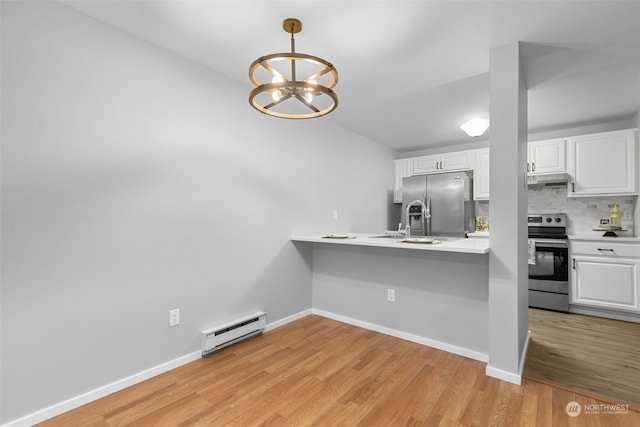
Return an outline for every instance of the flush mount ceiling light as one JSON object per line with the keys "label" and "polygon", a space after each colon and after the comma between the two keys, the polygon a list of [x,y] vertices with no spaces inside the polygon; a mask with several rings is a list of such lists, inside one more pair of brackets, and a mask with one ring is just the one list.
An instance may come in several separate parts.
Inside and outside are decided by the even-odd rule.
{"label": "flush mount ceiling light", "polygon": [[301,32],[302,26],[300,19],[288,18],[283,21],[283,30],[291,35],[290,42],[290,53],[277,53],[260,57],[251,64],[249,71],[249,78],[256,87],[250,92],[249,99],[250,104],[260,112],[280,118],[303,119],[319,117],[329,113],[337,107],[338,97],[332,89],[338,82],[338,73],[334,66],[330,63],[321,58],[307,54],[295,53],[295,45],[294,34]]}
{"label": "flush mount ceiling light", "polygon": [[472,137],[476,137],[480,136],[485,133],[489,126],[489,120],[484,118],[475,118],[466,122],[462,125],[460,127],[466,134]]}

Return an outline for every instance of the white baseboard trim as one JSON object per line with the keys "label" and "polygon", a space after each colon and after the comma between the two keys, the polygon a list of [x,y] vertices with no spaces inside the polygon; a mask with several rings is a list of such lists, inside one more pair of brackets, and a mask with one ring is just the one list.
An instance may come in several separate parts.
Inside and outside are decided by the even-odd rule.
{"label": "white baseboard trim", "polygon": [[[29,427],[54,417],[131,386],[201,358],[201,350],[188,354],[108,384],[27,415],[2,425],[1,427]],[[265,331],[272,330],[291,322],[311,314],[311,308],[269,324],[265,326]]]}
{"label": "white baseboard trim", "polygon": [[490,365],[486,365],[485,374],[488,376],[518,385],[521,385],[521,376],[517,374],[500,369],[492,367]]}
{"label": "white baseboard trim", "polygon": [[522,378],[524,369],[531,335],[531,331],[529,330],[526,337],[521,356],[519,362],[519,368],[517,374],[493,367],[488,364],[485,370],[486,375],[505,381],[518,385],[522,385]]}
{"label": "white baseboard trim", "polygon": [[585,307],[573,305],[570,305],[569,312],[571,313],[594,316],[607,318],[617,320],[621,320],[631,322],[640,323],[640,316],[637,312],[636,314],[612,310],[608,310],[603,308],[589,307]]}
{"label": "white baseboard trim", "polygon": [[488,362],[488,354],[483,353],[435,340],[416,335],[390,328],[367,322],[351,318],[322,310],[312,309],[312,313],[324,317],[385,334],[448,352],[483,362]]}
{"label": "white baseboard trim", "polygon": [[3,425],[3,427],[27,427],[46,420],[116,392],[133,385],[178,367],[201,358],[201,350],[188,354],[124,378],[61,402],[15,420]]}
{"label": "white baseboard trim", "polygon": [[267,324],[265,328],[265,332],[278,328],[287,324],[294,321],[309,315],[313,313],[311,309],[308,309],[292,315],[280,320]]}
{"label": "white baseboard trim", "polygon": [[526,358],[531,337],[531,330],[528,330],[527,333],[526,339],[524,344],[523,349],[519,363],[519,375],[522,380],[523,373],[525,366],[526,362]]}

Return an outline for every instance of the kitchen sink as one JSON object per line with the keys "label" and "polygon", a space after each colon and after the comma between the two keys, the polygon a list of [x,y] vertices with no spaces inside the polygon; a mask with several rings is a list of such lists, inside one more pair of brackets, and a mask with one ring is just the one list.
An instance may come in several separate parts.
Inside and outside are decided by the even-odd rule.
{"label": "kitchen sink", "polygon": [[432,237],[442,242],[451,242],[464,239],[464,237],[451,237],[437,236]]}
{"label": "kitchen sink", "polygon": [[[382,234],[380,235],[372,235],[367,237],[377,239],[379,238],[382,239],[386,239],[405,240],[405,234]],[[465,238],[463,237],[439,236],[431,236],[431,239],[440,241],[441,242],[450,242],[460,240]],[[413,238],[420,239],[424,239],[424,236],[413,236]]]}

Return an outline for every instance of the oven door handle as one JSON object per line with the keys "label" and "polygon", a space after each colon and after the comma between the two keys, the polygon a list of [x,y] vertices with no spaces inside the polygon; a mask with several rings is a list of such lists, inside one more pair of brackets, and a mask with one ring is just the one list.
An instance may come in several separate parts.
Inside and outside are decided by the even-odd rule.
{"label": "oven door handle", "polygon": [[532,239],[537,247],[540,246],[555,248],[568,248],[568,244],[567,241],[563,240],[553,239]]}

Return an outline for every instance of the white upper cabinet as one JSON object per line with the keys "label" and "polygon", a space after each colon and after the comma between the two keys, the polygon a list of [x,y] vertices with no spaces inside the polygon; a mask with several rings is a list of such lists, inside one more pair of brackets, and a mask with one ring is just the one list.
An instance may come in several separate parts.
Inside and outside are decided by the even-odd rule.
{"label": "white upper cabinet", "polygon": [[395,168],[394,193],[394,203],[402,203],[402,196],[403,178],[411,176],[411,159],[400,159],[394,160]]}
{"label": "white upper cabinet", "polygon": [[460,151],[458,152],[454,152],[436,155],[423,156],[412,158],[411,169],[411,175],[417,175],[435,173],[448,171],[471,170],[473,167],[474,156],[472,151]]}
{"label": "white upper cabinet", "polygon": [[474,177],[473,187],[474,197],[475,200],[488,200],[489,198],[490,163],[490,155],[489,148],[476,150],[475,156]]}
{"label": "white upper cabinet", "polygon": [[566,139],[554,139],[552,140],[538,141],[528,143],[528,159],[527,170],[528,174],[532,176],[567,172],[566,163]]}
{"label": "white upper cabinet", "polygon": [[618,195],[638,195],[638,163],[637,130],[624,130],[569,138],[569,162],[568,171],[571,176],[571,180],[568,186],[569,197],[587,196]]}

